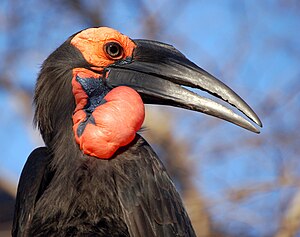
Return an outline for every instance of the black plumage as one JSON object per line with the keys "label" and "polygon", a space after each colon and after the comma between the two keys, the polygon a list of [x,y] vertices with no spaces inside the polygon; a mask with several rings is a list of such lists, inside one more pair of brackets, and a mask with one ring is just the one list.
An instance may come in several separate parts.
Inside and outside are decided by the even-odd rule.
{"label": "black plumage", "polygon": [[[69,165],[56,170],[50,166],[55,156],[49,154],[46,148],[38,148],[31,154],[23,171],[18,192],[13,236],[62,236],[195,236],[193,229],[177,192],[165,169],[151,148],[141,137],[137,137],[124,151],[119,151],[115,158],[108,160],[97,159],[74,152],[67,157]],[[20,204],[25,208],[19,209]],[[24,196],[30,197],[24,200]]]}
{"label": "black plumage", "polygon": [[129,145],[118,150],[112,159],[106,160],[98,159],[83,154],[76,143],[72,129],[72,115],[75,105],[71,84],[72,74],[71,70],[76,67],[89,68],[90,66],[84,59],[79,51],[69,44],[72,37],[50,55],[43,65],[37,83],[34,102],[36,106],[35,119],[47,147],[35,149],[29,157],[23,170],[19,183],[12,235],[17,236],[148,236],[196,236],[181,200],[170,178],[161,162],[146,141],[138,135]]}

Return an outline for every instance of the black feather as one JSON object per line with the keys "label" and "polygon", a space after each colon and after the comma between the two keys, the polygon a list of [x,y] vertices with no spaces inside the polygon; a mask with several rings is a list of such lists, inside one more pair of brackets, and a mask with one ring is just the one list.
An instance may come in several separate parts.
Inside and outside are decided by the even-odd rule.
{"label": "black feather", "polygon": [[63,130],[62,132],[66,131],[65,124],[72,125],[72,114],[75,108],[75,101],[72,92],[72,87],[71,83],[72,77],[72,68],[89,68],[90,66],[83,57],[80,51],[70,44],[72,37],[70,37],[67,41],[54,51],[45,61],[42,66],[42,68],[37,81],[35,93],[34,102],[36,108],[35,111],[34,122],[39,128],[46,145],[50,145],[49,142],[53,140],[55,136]]}

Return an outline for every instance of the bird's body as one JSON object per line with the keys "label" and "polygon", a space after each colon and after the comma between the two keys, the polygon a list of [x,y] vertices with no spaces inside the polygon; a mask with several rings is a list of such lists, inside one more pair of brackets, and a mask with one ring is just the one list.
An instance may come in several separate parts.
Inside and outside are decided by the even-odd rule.
{"label": "bird's body", "polygon": [[[176,190],[165,169],[151,148],[141,137],[137,136],[130,146],[122,154],[117,154],[115,158],[110,160],[96,159],[70,152],[68,159],[72,166],[65,166],[61,171],[50,168],[55,157],[51,156],[45,147],[36,149],[30,156],[24,169],[22,176],[26,175],[27,179],[22,186],[25,190],[19,189],[18,196],[30,196],[24,200],[18,200],[17,206],[25,206],[27,211],[19,210],[20,221],[26,221],[21,223],[15,223],[14,230],[14,235],[37,236],[57,236],[57,232],[61,236],[195,236],[189,220]],[[25,218],[30,215],[31,219]],[[64,185],[60,185],[63,180]],[[127,226],[131,226],[130,230]]]}
{"label": "bird's body", "polygon": [[115,236],[148,237],[174,236],[191,237],[196,236],[181,199],[163,165],[146,141],[137,133],[144,121],[144,103],[164,104],[202,112],[227,120],[254,132],[260,132],[249,121],[236,114],[229,109],[209,99],[200,96],[186,89],[182,85],[205,90],[213,94],[235,106],[257,124],[261,125],[259,119],[249,106],[236,94],[231,89],[191,62],[182,54],[172,46],[154,41],[140,40],[133,40],[110,28],[101,27],[87,29],[72,36],[49,56],[44,62],[37,82],[34,101],[36,106],[35,119],[46,146],[34,150],[26,162],[19,182],[12,233],[13,237],[36,236]]}

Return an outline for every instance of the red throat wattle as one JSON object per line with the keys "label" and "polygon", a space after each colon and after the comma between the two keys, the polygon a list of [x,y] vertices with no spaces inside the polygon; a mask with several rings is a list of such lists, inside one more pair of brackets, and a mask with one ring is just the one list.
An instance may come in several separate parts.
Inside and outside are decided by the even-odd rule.
{"label": "red throat wattle", "polygon": [[[84,107],[87,103],[88,97],[82,88],[80,84],[76,81],[74,76],[72,81],[73,91],[76,103],[76,108],[73,115],[73,130],[76,141],[79,145],[81,150],[88,155],[103,159],[110,159],[120,147],[128,145],[135,137],[137,131],[141,128],[145,114],[143,101],[138,93],[129,87],[123,86],[116,87],[107,93],[104,98],[105,102],[95,108],[91,114],[93,118],[93,123],[87,123],[81,135],[78,135],[78,127],[83,122],[87,120],[88,116],[84,110]],[[97,78],[97,74],[91,76],[92,72],[87,71],[80,74],[89,74],[89,77]]]}

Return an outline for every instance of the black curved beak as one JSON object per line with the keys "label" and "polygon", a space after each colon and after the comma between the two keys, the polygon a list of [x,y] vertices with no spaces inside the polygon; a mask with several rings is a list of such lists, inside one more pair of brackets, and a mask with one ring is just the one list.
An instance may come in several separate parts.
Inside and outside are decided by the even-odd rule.
{"label": "black curved beak", "polygon": [[141,96],[144,102],[150,104],[158,104],[174,106],[201,112],[210,115],[223,119],[256,133],[259,133],[259,129],[246,119],[235,113],[230,109],[210,99],[199,95],[185,88],[187,87],[196,88],[207,92],[225,101],[235,107],[239,110],[258,126],[262,127],[261,121],[251,108],[231,89],[213,76],[190,61],[181,53],[171,45],[149,40],[134,40],[137,46],[134,51],[132,57],[120,61],[106,68],[105,72],[106,82],[109,87],[116,87],[122,85],[131,87],[137,91]]}

